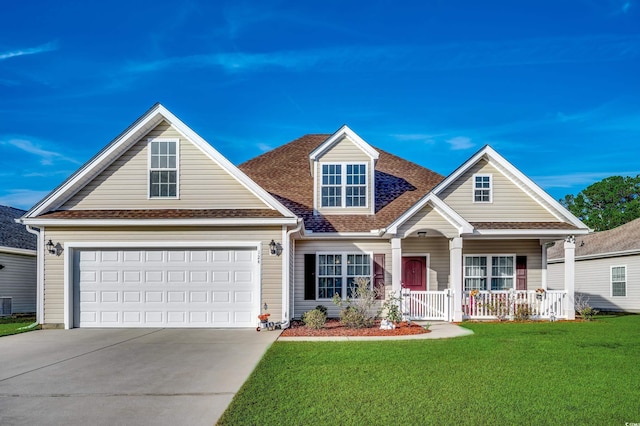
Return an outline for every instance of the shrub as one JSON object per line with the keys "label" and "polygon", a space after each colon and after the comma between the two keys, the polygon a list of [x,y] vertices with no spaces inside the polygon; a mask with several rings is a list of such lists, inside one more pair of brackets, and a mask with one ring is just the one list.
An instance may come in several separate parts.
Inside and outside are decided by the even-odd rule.
{"label": "shrub", "polygon": [[514,315],[514,320],[519,321],[528,321],[533,313],[531,307],[526,303],[516,304]]}
{"label": "shrub", "polygon": [[323,328],[326,322],[326,314],[321,311],[320,309],[315,309],[304,313],[302,317],[302,321],[304,322],[305,326],[314,329],[319,329]]}
{"label": "shrub", "polygon": [[371,327],[375,318],[378,314],[380,310],[373,310],[377,304],[376,298],[377,291],[369,287],[369,279],[365,277],[357,277],[354,279],[355,287],[353,297],[346,300],[342,300],[339,294],[335,294],[332,302],[341,308],[340,316],[340,320],[342,324],[349,328],[358,328]]}
{"label": "shrub", "polygon": [[580,315],[583,319],[587,321],[591,321],[600,311],[590,306],[589,302],[589,298],[585,295],[581,293],[575,293],[575,309]]}
{"label": "shrub", "polygon": [[315,310],[317,310],[321,312],[325,315],[325,319],[327,316],[328,308],[326,306],[322,305],[317,305],[315,308]]}
{"label": "shrub", "polygon": [[399,323],[402,319],[402,315],[400,307],[401,298],[396,296],[395,293],[391,293],[385,301],[382,308],[385,313],[385,318],[390,321],[394,323]]}

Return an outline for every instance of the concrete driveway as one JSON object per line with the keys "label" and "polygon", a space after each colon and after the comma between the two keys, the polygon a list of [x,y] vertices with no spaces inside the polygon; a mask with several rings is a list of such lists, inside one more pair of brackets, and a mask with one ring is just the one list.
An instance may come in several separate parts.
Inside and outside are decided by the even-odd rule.
{"label": "concrete driveway", "polygon": [[214,425],[269,346],[280,335],[277,331],[189,329],[74,329],[70,330],[41,330],[0,338],[0,425]]}

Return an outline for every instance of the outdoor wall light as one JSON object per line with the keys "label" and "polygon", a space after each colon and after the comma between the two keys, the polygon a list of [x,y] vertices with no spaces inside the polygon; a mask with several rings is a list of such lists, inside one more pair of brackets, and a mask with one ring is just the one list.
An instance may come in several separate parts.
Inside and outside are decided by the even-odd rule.
{"label": "outdoor wall light", "polygon": [[427,233],[426,231],[420,231],[418,232],[417,233],[418,237],[422,238],[426,237]]}
{"label": "outdoor wall light", "polygon": [[273,238],[269,244],[269,254],[273,256],[279,256],[282,252],[282,248],[280,244],[275,242]]}
{"label": "outdoor wall light", "polygon": [[0,264],[0,270],[5,268],[5,266]]}
{"label": "outdoor wall light", "polygon": [[45,244],[45,248],[48,253],[52,255],[56,255],[59,256],[62,251],[62,247],[58,241],[54,246],[54,244],[51,239]]}

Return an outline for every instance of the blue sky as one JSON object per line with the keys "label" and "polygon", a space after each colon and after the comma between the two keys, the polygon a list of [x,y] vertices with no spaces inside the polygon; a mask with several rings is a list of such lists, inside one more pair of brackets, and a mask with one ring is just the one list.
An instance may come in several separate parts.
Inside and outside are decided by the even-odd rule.
{"label": "blue sky", "polygon": [[345,123],[371,144],[446,175],[488,143],[555,198],[576,193],[606,176],[640,174],[640,0],[470,1],[451,0],[410,2],[286,1],[67,1],[57,2],[32,0],[3,3],[0,23],[0,204],[29,209],[156,102],[161,102],[236,165],[307,133],[332,133]]}

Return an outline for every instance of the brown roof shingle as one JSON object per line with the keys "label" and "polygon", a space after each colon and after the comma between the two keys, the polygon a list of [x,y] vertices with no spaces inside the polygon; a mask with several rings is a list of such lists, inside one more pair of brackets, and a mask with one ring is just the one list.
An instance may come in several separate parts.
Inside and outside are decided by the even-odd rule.
{"label": "brown roof shingle", "polygon": [[546,229],[557,230],[577,230],[578,228],[571,224],[560,222],[469,222],[474,228],[482,230],[495,229],[495,230],[516,229],[521,230],[525,229],[536,230]]}
{"label": "brown roof shingle", "polygon": [[305,228],[317,232],[365,232],[386,227],[438,184],[445,177],[416,164],[376,148],[379,154],[375,172],[376,210],[374,215],[313,215],[313,177],[310,172],[308,155],[331,135],[323,134],[307,135],[241,164],[239,168],[258,184],[270,193],[297,215],[304,219]]}

